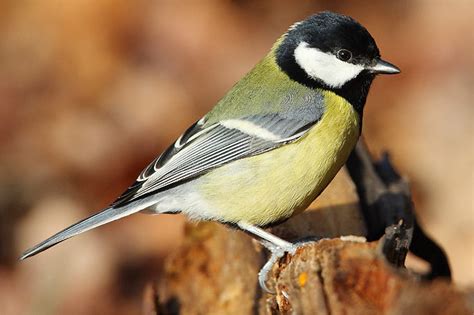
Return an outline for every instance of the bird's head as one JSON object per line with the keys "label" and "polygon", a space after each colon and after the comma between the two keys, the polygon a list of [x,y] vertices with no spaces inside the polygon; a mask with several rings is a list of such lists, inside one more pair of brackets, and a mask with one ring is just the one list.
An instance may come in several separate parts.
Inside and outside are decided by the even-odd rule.
{"label": "bird's head", "polygon": [[274,51],[277,63],[284,72],[292,79],[312,88],[321,88],[333,91],[346,99],[357,108],[363,106],[372,80],[378,74],[395,74],[401,72],[397,67],[381,59],[379,50],[374,40],[368,31],[360,24],[350,17],[330,12],[321,12],[291,26]]}

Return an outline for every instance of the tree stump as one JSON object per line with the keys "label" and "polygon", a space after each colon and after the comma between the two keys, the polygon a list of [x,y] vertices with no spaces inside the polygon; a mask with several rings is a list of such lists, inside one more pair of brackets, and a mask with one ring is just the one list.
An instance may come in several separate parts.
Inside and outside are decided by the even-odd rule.
{"label": "tree stump", "polygon": [[[268,280],[268,286],[275,289],[275,294],[264,293],[259,286],[257,278],[260,269],[268,258],[268,253],[248,235],[216,223],[187,224],[185,234],[185,243],[167,259],[164,275],[146,295],[144,313],[151,314],[333,314],[472,314],[474,310],[474,293],[457,290],[447,279],[428,281],[402,267],[410,245],[416,221],[414,217],[406,218],[412,209],[408,189],[393,189],[405,184],[396,177],[380,178],[372,163],[359,159],[349,164],[351,177],[344,167],[323,193],[305,212],[271,229],[271,232],[287,240],[295,241],[312,236],[316,240],[299,249],[293,256],[287,255],[275,264]],[[384,217],[385,233],[383,239],[366,242],[365,236],[376,235],[373,230],[380,230],[380,226],[368,230],[367,209],[362,208],[370,206],[372,210],[386,207],[387,202],[401,213],[400,217],[390,212],[389,222]],[[441,270],[440,275],[449,276],[449,266],[442,250],[438,248],[442,262],[431,261],[432,268]],[[387,190],[401,194],[379,201]],[[354,166],[360,178],[354,180]],[[365,188],[361,190],[359,186],[362,181]],[[433,242],[424,243],[437,247]],[[417,248],[421,248],[424,244],[418,243]]]}

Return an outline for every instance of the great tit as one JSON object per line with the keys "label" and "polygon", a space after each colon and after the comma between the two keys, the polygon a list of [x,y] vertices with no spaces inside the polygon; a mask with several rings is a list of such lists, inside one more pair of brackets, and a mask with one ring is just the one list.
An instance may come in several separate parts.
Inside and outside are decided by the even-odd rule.
{"label": "great tit", "polygon": [[269,53],[224,96],[206,115],[191,126],[165,151],[142,171],[134,183],[109,207],[61,231],[26,251],[20,259],[35,255],[73,236],[137,212],[166,213],[183,213],[192,220],[211,220],[234,226],[254,236],[272,253],[272,257],[259,274],[260,285],[266,289],[265,278],[271,264],[286,252],[293,253],[297,246],[265,231],[264,227],[282,222],[304,210],[325,188],[344,164],[360,135],[363,110],[371,83],[377,74],[395,74],[401,72],[397,67],[381,59],[379,50],[373,38],[363,26],[350,17],[330,12],[321,12],[293,25],[275,43]]}

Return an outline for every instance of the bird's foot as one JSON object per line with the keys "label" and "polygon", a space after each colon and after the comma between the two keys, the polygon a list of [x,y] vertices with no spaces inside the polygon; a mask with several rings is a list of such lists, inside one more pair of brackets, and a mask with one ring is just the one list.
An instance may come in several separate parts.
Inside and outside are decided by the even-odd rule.
{"label": "bird's foot", "polygon": [[269,250],[271,254],[270,258],[261,269],[258,275],[258,280],[261,287],[265,292],[273,294],[276,293],[269,289],[266,283],[269,274],[274,264],[287,253],[291,255],[295,254],[298,248],[303,247],[315,241],[315,239],[306,239],[295,244],[284,240],[266,231],[261,228],[243,221],[237,223],[238,227],[242,229],[242,230],[256,238],[265,248]]}
{"label": "bird's foot", "polygon": [[261,288],[266,292],[271,294],[275,294],[275,291],[268,288],[267,284],[266,284],[269,272],[272,270],[274,264],[287,253],[291,255],[294,255],[299,246],[290,243],[286,246],[282,247],[266,242],[261,243],[270,251],[271,255],[268,261],[264,265],[261,269],[258,274],[258,280]]}
{"label": "bird's foot", "polygon": [[273,290],[269,289],[266,283],[267,281],[268,275],[272,269],[273,265],[281,258],[287,254],[294,255],[298,249],[318,242],[322,239],[313,237],[311,238],[307,238],[303,240],[293,243],[286,242],[285,246],[276,246],[275,244],[263,241],[261,242],[263,246],[269,250],[271,254],[269,259],[264,265],[259,272],[258,277],[259,283],[262,289],[266,292],[272,294],[277,293]]}

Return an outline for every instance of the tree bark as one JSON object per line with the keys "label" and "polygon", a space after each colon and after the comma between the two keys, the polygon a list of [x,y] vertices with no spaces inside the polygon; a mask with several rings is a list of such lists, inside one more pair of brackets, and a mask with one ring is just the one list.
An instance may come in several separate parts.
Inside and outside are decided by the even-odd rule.
{"label": "tree bark", "polygon": [[337,239],[324,239],[301,248],[294,256],[287,256],[274,266],[268,285],[276,290],[276,295],[263,293],[258,285],[257,276],[260,267],[265,261],[265,254],[250,237],[238,231],[228,229],[215,223],[203,223],[196,226],[188,227],[186,244],[169,259],[166,266],[165,277],[159,281],[153,303],[156,303],[155,311],[148,314],[240,314],[399,314],[472,314],[474,293],[462,293],[446,280],[422,281],[415,275],[404,269],[396,269],[387,263],[381,251],[380,242],[363,242]]}
{"label": "tree bark", "polygon": [[[474,292],[462,292],[449,283],[448,278],[423,282],[422,277],[403,268],[405,257],[413,239],[422,240],[417,245],[418,250],[427,244],[438,250],[440,260],[429,261],[441,276],[449,276],[449,266],[442,250],[421,232],[415,237],[413,233],[416,221],[413,211],[407,182],[399,177],[390,165],[377,169],[362,144],[348,163],[350,175],[344,167],[323,194],[305,212],[271,229],[271,232],[287,240],[296,241],[311,236],[314,241],[299,249],[296,254],[283,257],[273,268],[268,280],[268,286],[275,289],[275,294],[263,293],[257,282],[258,272],[267,259],[268,254],[258,243],[242,232],[214,223],[190,224],[186,226],[185,241],[167,260],[163,278],[159,280],[153,290],[147,290],[144,309],[145,314],[349,314],[473,314]],[[380,239],[366,242],[365,237],[375,238],[378,232]],[[384,214],[387,207],[392,210]]]}

